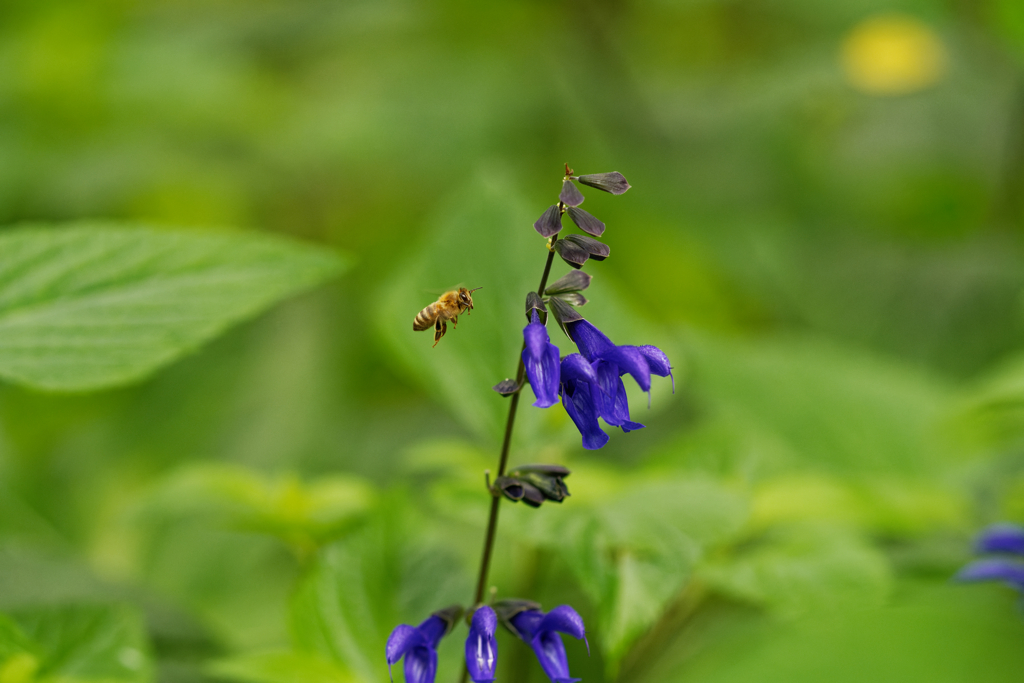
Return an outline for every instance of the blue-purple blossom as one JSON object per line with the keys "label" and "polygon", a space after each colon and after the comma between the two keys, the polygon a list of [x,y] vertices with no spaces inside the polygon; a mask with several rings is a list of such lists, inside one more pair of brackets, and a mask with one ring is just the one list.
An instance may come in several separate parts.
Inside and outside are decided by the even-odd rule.
{"label": "blue-purple blossom", "polygon": [[592,324],[583,319],[566,323],[565,327],[570,337],[580,350],[580,354],[570,354],[562,360],[560,372],[562,401],[568,414],[581,432],[584,448],[591,450],[601,448],[609,439],[598,423],[599,417],[612,426],[620,426],[626,433],[645,426],[631,420],[627,398],[621,376],[628,373],[649,396],[652,375],[672,377],[671,365],[665,353],[653,346],[617,346]]}
{"label": "blue-purple blossom", "polygon": [[497,617],[493,609],[489,606],[482,606],[475,611],[472,618],[470,628],[465,647],[467,669],[472,680],[476,683],[488,683],[493,680],[497,661],[497,644],[495,636],[497,625]]}
{"label": "blue-purple blossom", "polygon": [[954,579],[958,581],[1000,581],[1014,588],[1024,595],[1024,528],[1010,524],[999,524],[988,527],[980,534],[975,544],[977,552],[992,554],[996,556],[983,558],[970,563],[958,572]]}
{"label": "blue-purple blossom", "polygon": [[990,553],[1002,553],[1015,554],[1024,557],[1024,527],[1004,523],[992,525],[983,530],[976,541],[975,549],[978,554]]}
{"label": "blue-purple blossom", "polygon": [[535,308],[532,312],[532,320],[524,329],[524,347],[522,358],[530,385],[537,399],[532,405],[545,408],[558,404],[559,384],[559,349],[551,343],[545,325],[540,322],[537,310]]}
{"label": "blue-purple blossom", "polygon": [[437,666],[437,645],[441,638],[447,633],[449,626],[445,620],[433,614],[416,628],[405,624],[397,626],[390,635],[386,645],[386,656],[390,675],[392,665],[404,657],[405,683],[434,683]]}
{"label": "blue-purple blossom", "polygon": [[511,618],[511,622],[522,639],[529,644],[534,651],[544,672],[553,683],[572,683],[582,679],[570,677],[565,647],[559,634],[564,633],[586,642],[583,620],[573,608],[567,605],[561,605],[546,614],[538,610],[525,610]]}

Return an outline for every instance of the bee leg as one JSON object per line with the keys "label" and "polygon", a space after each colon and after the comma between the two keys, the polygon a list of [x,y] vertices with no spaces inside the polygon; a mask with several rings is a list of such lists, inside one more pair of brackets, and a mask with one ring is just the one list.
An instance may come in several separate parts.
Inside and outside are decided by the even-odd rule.
{"label": "bee leg", "polygon": [[451,321],[453,324],[453,328],[457,328],[457,316],[453,316],[451,319]]}
{"label": "bee leg", "polygon": [[435,333],[434,337],[435,341],[433,346],[435,347],[439,341],[444,335],[446,332],[446,323],[438,319],[435,324]]}

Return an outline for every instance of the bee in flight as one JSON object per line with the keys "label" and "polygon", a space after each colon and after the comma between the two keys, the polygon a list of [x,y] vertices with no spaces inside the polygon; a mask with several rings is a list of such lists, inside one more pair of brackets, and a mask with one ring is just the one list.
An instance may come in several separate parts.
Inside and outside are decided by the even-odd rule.
{"label": "bee in flight", "polygon": [[474,308],[471,293],[477,291],[480,287],[470,290],[461,286],[459,289],[446,292],[436,301],[423,308],[414,318],[413,331],[422,331],[434,326],[434,347],[445,334],[447,329],[447,321],[451,320],[453,327],[457,327],[457,316]]}

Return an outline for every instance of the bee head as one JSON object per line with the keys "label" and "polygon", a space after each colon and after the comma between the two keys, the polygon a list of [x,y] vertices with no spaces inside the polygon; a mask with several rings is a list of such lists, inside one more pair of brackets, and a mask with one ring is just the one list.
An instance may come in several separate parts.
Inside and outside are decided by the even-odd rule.
{"label": "bee head", "polygon": [[459,298],[461,302],[467,306],[472,309],[473,307],[473,303],[471,293],[481,288],[482,287],[475,288],[471,290],[463,287],[459,291]]}

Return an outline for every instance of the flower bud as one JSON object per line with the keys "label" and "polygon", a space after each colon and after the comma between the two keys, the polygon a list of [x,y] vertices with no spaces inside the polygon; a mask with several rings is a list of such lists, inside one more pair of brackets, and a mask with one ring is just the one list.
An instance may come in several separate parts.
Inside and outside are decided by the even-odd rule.
{"label": "flower bud", "polygon": [[556,297],[552,297],[548,303],[550,309],[556,320],[569,337],[572,338],[568,331],[567,325],[575,322],[584,320],[583,316],[576,311],[572,306],[561,300]]}
{"label": "flower bud", "polygon": [[593,279],[591,275],[582,271],[575,270],[568,273],[546,288],[544,294],[549,295],[586,290]]}
{"label": "flower bud", "polygon": [[542,321],[546,320],[546,314],[547,312],[542,298],[535,292],[529,292],[526,299],[525,311],[527,319],[532,321],[532,311],[536,310],[538,311]]}
{"label": "flower bud", "polygon": [[494,487],[510,500],[515,502],[521,501],[532,507],[537,508],[543,503],[546,497],[538,488],[529,482],[520,479],[515,477],[502,475],[495,480]]}
{"label": "flower bud", "polygon": [[521,388],[514,379],[505,379],[493,387],[493,390],[503,396],[509,396],[514,394]]}
{"label": "flower bud", "polygon": [[548,501],[560,502],[570,495],[563,479],[571,473],[569,469],[559,465],[528,465],[515,468],[509,475],[524,484],[531,484],[539,490]]}
{"label": "flower bud", "polygon": [[589,302],[583,295],[578,292],[568,292],[555,295],[555,297],[573,306],[579,307],[584,305]]}
{"label": "flower bud", "polygon": [[602,235],[605,229],[605,224],[594,216],[587,212],[574,206],[568,207],[568,214],[577,227],[587,233],[596,236]]}
{"label": "flower bud", "polygon": [[571,180],[567,178],[563,182],[563,187],[559,196],[561,203],[568,207],[576,207],[583,203],[585,198],[579,190]]}
{"label": "flower bud", "polygon": [[574,241],[566,239],[556,241],[553,248],[565,262],[572,267],[577,269],[581,268],[590,257],[589,251]]}
{"label": "flower bud", "polygon": [[591,174],[576,177],[580,183],[617,195],[623,194],[631,187],[623,175],[617,172],[609,172],[611,173]]}
{"label": "flower bud", "polygon": [[535,222],[534,227],[543,237],[550,237],[560,232],[562,228],[561,221],[561,211],[557,205],[553,205],[546,210],[539,219]]}
{"label": "flower bud", "polygon": [[567,241],[576,245],[587,251],[589,257],[595,260],[602,261],[610,255],[610,247],[602,242],[590,237],[583,235],[569,235],[559,241],[563,242]]}

